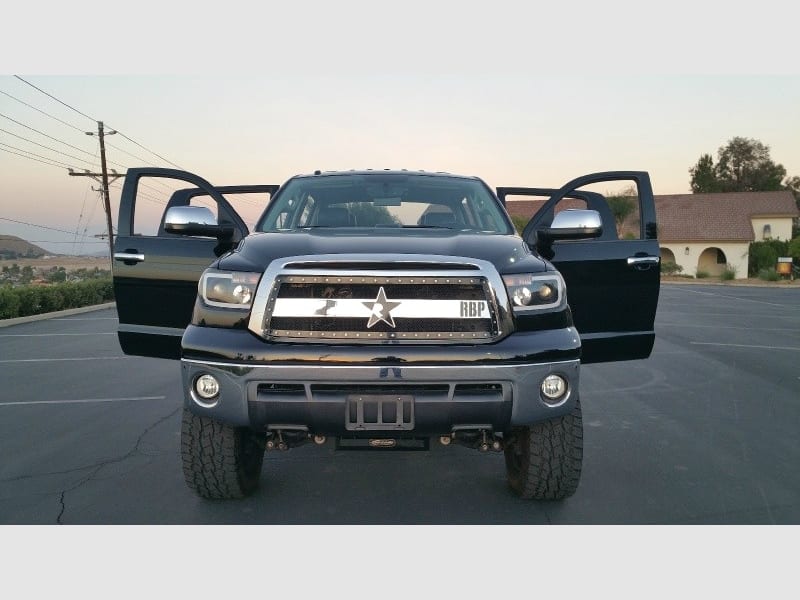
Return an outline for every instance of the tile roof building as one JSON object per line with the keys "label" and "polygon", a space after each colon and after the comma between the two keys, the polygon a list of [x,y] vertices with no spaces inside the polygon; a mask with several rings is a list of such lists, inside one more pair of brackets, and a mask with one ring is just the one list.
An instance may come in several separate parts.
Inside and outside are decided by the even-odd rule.
{"label": "tile roof building", "polygon": [[[655,195],[659,242],[663,262],[673,262],[681,266],[683,274],[696,275],[699,270],[717,276],[727,267],[734,268],[737,278],[747,278],[749,246],[750,242],[770,239],[791,240],[793,219],[800,216],[793,194],[789,191],[737,192],[729,193]],[[544,204],[545,200],[515,200],[510,197],[506,207],[511,215],[529,218]],[[634,212],[619,228],[620,238],[638,231],[638,212]],[[566,199],[563,208],[583,207],[579,201]]]}
{"label": "tile roof building", "polygon": [[682,267],[682,273],[692,275],[702,271],[710,275],[719,275],[727,268],[735,269],[736,278],[746,278],[748,274],[749,246],[751,242],[771,239],[790,240],[792,235],[792,220],[800,215],[793,194],[789,191],[745,192],[701,194],[656,195],[656,208],[659,230],[659,240],[663,262],[673,262]]}

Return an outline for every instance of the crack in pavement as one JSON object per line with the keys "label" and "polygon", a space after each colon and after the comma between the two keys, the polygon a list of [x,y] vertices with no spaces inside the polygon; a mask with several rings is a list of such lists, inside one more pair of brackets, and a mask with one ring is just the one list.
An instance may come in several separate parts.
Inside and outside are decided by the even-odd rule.
{"label": "crack in pavement", "polygon": [[168,414],[160,418],[154,423],[147,427],[139,436],[133,448],[122,456],[105,460],[91,466],[81,468],[84,469],[93,469],[90,473],[79,481],[74,485],[61,491],[60,494],[60,501],[61,509],[56,520],[56,524],[63,524],[62,520],[66,507],[65,497],[66,493],[77,489],[93,479],[96,474],[105,466],[122,462],[126,460],[139,452],[140,446],[144,438],[150,431],[176,414],[183,406],[178,406]]}
{"label": "crack in pavement", "polygon": [[60,495],[60,500],[59,498],[60,506],[61,508],[58,517],[57,515],[56,523],[61,524],[61,519],[64,513],[65,509],[65,491],[62,491]]}

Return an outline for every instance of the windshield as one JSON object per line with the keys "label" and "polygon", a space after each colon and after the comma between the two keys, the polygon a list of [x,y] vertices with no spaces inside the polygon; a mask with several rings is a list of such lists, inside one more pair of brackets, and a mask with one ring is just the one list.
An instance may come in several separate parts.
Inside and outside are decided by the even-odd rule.
{"label": "windshield", "polygon": [[470,179],[442,176],[374,173],[300,177],[291,180],[270,205],[257,226],[257,231],[267,232],[293,230],[308,228],[414,228],[449,229],[491,234],[511,234],[513,231],[499,205],[482,182]]}

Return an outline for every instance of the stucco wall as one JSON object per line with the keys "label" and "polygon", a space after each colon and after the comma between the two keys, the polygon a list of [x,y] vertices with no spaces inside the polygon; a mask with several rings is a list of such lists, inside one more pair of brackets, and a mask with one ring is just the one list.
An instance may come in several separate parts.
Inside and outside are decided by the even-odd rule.
{"label": "stucco wall", "polygon": [[764,241],[763,230],[765,225],[769,224],[771,228],[771,239],[780,240],[790,240],[792,232],[792,219],[789,217],[752,217],[751,221],[754,229],[755,241]]}
{"label": "stucco wall", "polygon": [[[696,275],[699,260],[704,251],[710,248],[719,248],[725,255],[727,264],[736,269],[736,279],[747,279],[748,253],[750,243],[720,243],[706,242],[702,243],[692,242],[661,242],[659,247],[671,250],[675,258],[675,262],[683,268],[682,274],[691,275]],[[707,263],[703,270],[710,271],[714,275],[713,269],[717,266],[713,263]],[[725,265],[719,265],[720,272]],[[710,258],[710,252],[705,256]],[[688,254],[685,252],[688,247]]]}

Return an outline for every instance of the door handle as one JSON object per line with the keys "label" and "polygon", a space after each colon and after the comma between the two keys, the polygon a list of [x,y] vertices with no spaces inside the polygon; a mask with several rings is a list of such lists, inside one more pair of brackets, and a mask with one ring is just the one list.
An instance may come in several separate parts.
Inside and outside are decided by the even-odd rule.
{"label": "door handle", "polygon": [[656,256],[635,256],[627,258],[627,264],[636,268],[644,267],[648,267],[652,265],[658,264],[660,261],[660,257]]}
{"label": "door handle", "polygon": [[114,260],[122,261],[126,264],[132,265],[133,264],[144,261],[145,257],[143,253],[138,253],[135,251],[129,251],[125,252],[117,252],[113,254]]}

